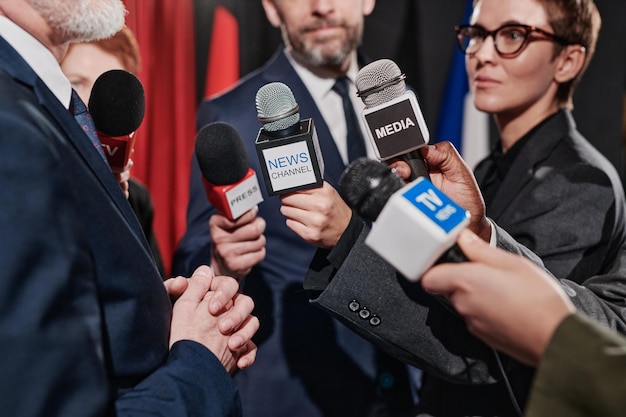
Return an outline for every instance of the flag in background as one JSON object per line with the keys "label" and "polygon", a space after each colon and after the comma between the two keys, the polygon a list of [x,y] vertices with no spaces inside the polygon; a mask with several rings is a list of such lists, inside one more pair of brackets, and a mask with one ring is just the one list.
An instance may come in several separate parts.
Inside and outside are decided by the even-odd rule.
{"label": "flag in background", "polygon": [[214,7],[213,17],[213,21],[210,39],[205,84],[204,97],[210,97],[223,91],[231,87],[238,81],[240,74],[239,25],[232,8],[228,6],[229,1],[221,1]]}
{"label": "flag in background", "polygon": [[[448,79],[439,115],[439,120],[435,137],[437,142],[447,140],[453,143],[468,165],[472,168],[489,153],[489,121],[488,114],[478,111],[475,107],[470,93],[465,66],[465,55],[456,47],[449,71]],[[472,0],[467,0],[463,21],[464,23],[468,22],[472,11]]]}

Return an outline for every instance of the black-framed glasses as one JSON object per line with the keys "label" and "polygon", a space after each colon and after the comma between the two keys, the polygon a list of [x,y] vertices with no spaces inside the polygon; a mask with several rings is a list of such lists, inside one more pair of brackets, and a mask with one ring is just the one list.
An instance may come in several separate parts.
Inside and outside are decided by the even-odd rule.
{"label": "black-framed glasses", "polygon": [[493,31],[488,31],[480,25],[467,25],[455,26],[458,45],[462,52],[468,55],[472,55],[476,53],[482,45],[484,40],[489,36],[493,37],[495,49],[500,56],[512,56],[518,53],[528,44],[531,33],[537,33],[543,36],[536,39],[540,40],[549,40],[564,45],[572,44],[565,39],[534,26],[518,24],[506,24]]}

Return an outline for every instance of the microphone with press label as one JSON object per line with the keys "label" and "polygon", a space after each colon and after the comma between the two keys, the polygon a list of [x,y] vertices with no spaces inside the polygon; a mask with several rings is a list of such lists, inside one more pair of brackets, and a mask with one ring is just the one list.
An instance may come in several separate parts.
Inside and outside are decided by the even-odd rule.
{"label": "microphone with press label", "polygon": [[318,187],[323,184],[324,163],[315,127],[312,119],[300,120],[299,107],[290,88],[281,82],[274,82],[265,85],[258,90],[256,97],[256,106],[259,120],[262,125],[255,142],[256,149],[267,190],[269,196],[285,194],[300,190]]}
{"label": "microphone with press label", "polygon": [[145,96],[143,86],[137,77],[131,73],[123,70],[110,70],[100,75],[94,83],[89,100],[88,107],[102,145],[102,149],[113,172],[122,172],[127,164],[130,157],[136,140],[135,132],[143,121],[145,110]]}
{"label": "microphone with press label", "polygon": [[249,167],[246,150],[238,132],[232,125],[224,122],[215,122],[207,125],[198,132],[195,143],[195,153],[203,178],[203,182],[208,199],[215,208],[231,220],[235,220],[264,200],[262,195],[256,174],[253,169]]}
{"label": "microphone with press label", "polygon": [[410,181],[420,176],[428,177],[428,169],[418,149],[428,144],[430,136],[422,113],[414,93],[407,89],[404,81],[406,77],[392,60],[382,59],[373,62],[362,68],[358,73],[355,79],[355,84],[357,88],[357,95],[363,100],[365,107],[361,115],[367,127],[367,134],[374,147],[378,159],[384,162],[402,160],[409,164],[411,168]]}
{"label": "microphone with press label", "polygon": [[407,184],[385,164],[364,158],[359,158],[351,163],[344,172],[339,182],[339,192],[349,206],[364,218],[373,222],[371,229],[364,243],[391,265],[409,281],[418,281],[426,270],[436,262],[454,262],[467,260],[455,244],[458,234],[469,224],[469,212],[458,205],[438,189],[426,177],[420,177]]}

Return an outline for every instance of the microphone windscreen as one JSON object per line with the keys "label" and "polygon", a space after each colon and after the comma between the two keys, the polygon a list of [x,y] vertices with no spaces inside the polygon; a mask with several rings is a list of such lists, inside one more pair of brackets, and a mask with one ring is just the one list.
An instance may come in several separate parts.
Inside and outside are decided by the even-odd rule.
{"label": "microphone windscreen", "polygon": [[95,82],[90,95],[88,107],[97,130],[110,136],[123,136],[128,135],[137,130],[143,120],[145,111],[145,98],[143,86],[137,77],[131,73],[123,70],[110,70],[100,75]]}
{"label": "microphone windscreen", "polygon": [[400,189],[405,185],[404,180],[392,171],[387,165],[377,161],[365,158],[358,158],[349,165],[344,171],[339,181],[339,193],[349,206],[355,210],[364,218],[371,221],[375,221],[382,209],[393,193]]}
{"label": "microphone windscreen", "polygon": [[206,180],[215,185],[225,185],[234,184],[241,180],[246,174],[249,168],[249,163],[244,145],[237,130],[230,124],[223,122],[214,122],[202,128],[197,134],[195,144],[195,153],[201,171]]}
{"label": "microphone windscreen", "polygon": [[264,129],[269,132],[275,132],[287,129],[299,123],[300,119],[300,115],[298,111],[298,106],[292,91],[287,85],[279,82],[273,82],[263,86],[257,91],[256,100],[257,115],[262,124]]}
{"label": "microphone windscreen", "polygon": [[[406,90],[406,85],[400,69],[394,61],[387,59],[380,59],[365,66],[358,72],[355,78],[355,85],[366,107],[370,108],[388,102],[402,95]],[[369,94],[364,95],[361,93],[371,89],[376,89],[377,87],[381,88]]]}

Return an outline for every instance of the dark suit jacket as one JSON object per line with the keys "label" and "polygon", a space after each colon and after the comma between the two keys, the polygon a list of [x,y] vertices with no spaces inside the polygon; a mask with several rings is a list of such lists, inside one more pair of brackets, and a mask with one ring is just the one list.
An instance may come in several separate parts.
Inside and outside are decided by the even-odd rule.
{"label": "dark suit jacket", "polygon": [[626,387],[624,383],[626,372],[626,338],[611,331],[594,321],[580,314],[567,317],[556,330],[538,367],[525,417],[567,416],[572,417],[596,416],[609,417],[622,417],[626,408]]}
{"label": "dark suit jacket", "polygon": [[154,208],[149,190],[146,186],[134,178],[129,178],[129,194],[128,201],[137,217],[149,245],[158,269],[163,279],[167,278],[156,236],[153,229]]}
{"label": "dark suit jacket", "polygon": [[[612,166],[575,131],[573,122],[567,112],[562,112],[539,129],[518,157],[501,188],[500,194],[489,212],[507,225],[506,230],[535,248],[560,273],[566,274],[562,283],[580,310],[622,332],[626,332],[626,293],[624,285],[626,271],[622,264],[626,257],[624,241],[624,198],[618,178]],[[348,323],[352,328],[396,357],[423,369],[430,374],[425,381],[420,402],[423,411],[437,416],[458,415],[515,415],[504,384],[494,382],[502,379],[493,353],[467,332],[461,319],[443,304],[424,293],[418,284],[409,284],[363,245],[362,236],[346,257],[336,253],[347,253],[346,246],[350,247],[350,239],[343,240],[332,252],[320,251],[305,282],[331,282],[326,289],[315,287],[322,294],[314,294],[312,302]],[[507,374],[520,405],[524,405],[533,370],[505,359]],[[517,242],[499,230],[499,246],[509,250],[524,251]],[[381,319],[377,326],[360,319],[359,311],[364,307]],[[355,312],[347,308],[355,299],[360,307]],[[486,384],[490,385],[471,387],[463,384]]]}
{"label": "dark suit jacket", "polygon": [[[302,289],[302,282],[316,248],[308,244],[286,227],[284,217],[279,213],[280,205],[279,197],[267,197],[254,142],[261,126],[256,117],[255,97],[258,89],[269,82],[281,81],[290,87],[300,108],[301,118],[312,118],[316,127],[325,166],[324,179],[335,187],[345,167],[333,139],[314,101],[281,49],[264,67],[246,77],[232,90],[214,99],[201,103],[198,114],[198,129],[214,120],[226,121],[236,127],[246,147],[250,165],[257,173],[266,200],[259,205],[259,215],[266,220],[267,258],[255,267],[245,279],[244,292],[255,299],[255,313],[262,324],[256,339],[259,345],[259,352],[254,366],[237,374],[235,378],[240,388],[245,415],[249,417],[266,416],[270,409],[272,416],[301,417],[324,415],[364,416],[373,405],[377,392],[386,392],[376,388],[375,378],[377,357],[372,346],[336,321],[309,305],[307,295]],[[185,273],[210,260],[211,244],[208,222],[215,209],[208,202],[201,181],[201,173],[194,157],[187,221],[187,230],[179,245],[174,262],[174,274]]]}
{"label": "dark suit jacket", "polygon": [[124,415],[144,414],[171,416],[205,415],[209,409],[216,415],[237,414],[238,406],[236,390],[231,379],[213,354],[196,342],[180,342],[169,351],[168,344],[171,305],[136,218],[109,169],[72,116],[10,45],[0,38],[0,136],[0,232],[2,236],[0,255],[0,354],[0,408],[5,415],[34,416],[61,415],[67,416]]}

